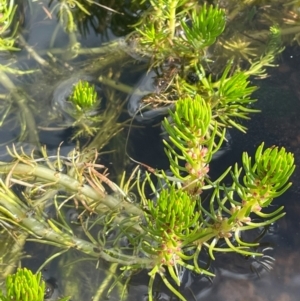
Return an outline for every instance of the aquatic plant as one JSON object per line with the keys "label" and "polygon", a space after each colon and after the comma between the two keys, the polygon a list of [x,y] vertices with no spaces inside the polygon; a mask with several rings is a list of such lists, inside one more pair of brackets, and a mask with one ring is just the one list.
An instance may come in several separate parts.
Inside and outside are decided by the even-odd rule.
{"label": "aquatic plant", "polygon": [[[5,293],[2,291],[0,291],[0,301],[7,301],[11,300],[16,301],[43,301],[45,296],[46,288],[44,280],[42,278],[42,274],[40,273],[34,274],[29,270],[25,268],[20,268],[13,274],[7,276],[6,280],[6,284]],[[59,301],[66,301],[70,299],[66,296],[65,298],[59,299]]]}
{"label": "aquatic plant", "polygon": [[41,273],[34,275],[30,270],[24,269],[18,269],[16,273],[11,275],[8,275],[6,281],[6,294],[0,291],[0,299],[4,301],[11,300],[21,301],[26,300],[44,300],[45,283],[41,280]]}
{"label": "aquatic plant", "polygon": [[[264,256],[256,250],[260,242],[244,241],[242,233],[274,223],[285,214],[282,206],[272,212],[264,210],[291,186],[289,179],[295,168],[293,155],[283,148],[258,146],[253,159],[247,153],[243,154],[241,166],[237,163],[223,172],[217,179],[210,179],[210,162],[228,140],[228,129],[233,127],[243,132],[248,131],[242,119],[248,119],[250,114],[259,112],[253,107],[252,93],[257,89],[250,82],[250,76],[266,77],[266,67],[274,66],[275,57],[282,51],[280,25],[270,24],[262,44],[258,48],[255,40],[232,36],[231,23],[246,3],[234,9],[226,8],[190,0],[152,0],[132,26],[133,30],[127,37],[103,46],[94,51],[104,56],[93,60],[74,75],[71,58],[91,52],[77,44],[74,5],[78,8],[80,14],[89,15],[92,2],[61,1],[51,10],[58,12],[58,23],[67,34],[73,46],[63,58],[68,62],[62,68],[59,64],[51,66],[47,60],[42,64],[46,74],[51,73],[60,78],[50,96],[52,108],[47,114],[49,120],[42,120],[40,128],[50,130],[54,122],[58,128],[72,130],[69,138],[75,142],[74,149],[66,154],[59,145],[54,154],[40,146],[37,123],[44,104],[17,90],[4,72],[0,81],[23,110],[24,117],[19,123],[22,133],[18,140],[22,142],[25,138],[37,147],[37,151],[26,152],[13,146],[8,148],[11,162],[0,162],[0,226],[17,241],[39,243],[54,246],[55,250],[40,267],[39,271],[54,259],[72,251],[81,252],[89,260],[94,260],[98,268],[102,261],[110,264],[111,274],[104,286],[100,286],[94,296],[94,300],[100,300],[123,281],[120,298],[126,298],[126,286],[135,273],[145,269],[149,276],[148,292],[150,301],[155,297],[155,280],[160,277],[168,289],[182,301],[186,298],[180,291],[183,273],[187,270],[210,277],[214,276],[209,264],[217,252],[233,252],[248,256]],[[105,166],[99,163],[103,149],[128,123],[121,115],[126,94],[131,94],[128,105],[136,111],[131,112],[133,120],[137,115],[140,122],[165,114],[162,123],[165,153],[169,163],[170,171],[155,169],[141,162],[130,174],[122,169],[115,177],[111,176]],[[133,88],[123,83],[119,63],[122,59],[127,63],[144,61],[143,67],[149,72],[141,82],[146,85]],[[21,259],[20,247],[8,263],[13,266]],[[18,273],[30,283],[28,271]],[[9,107],[3,115],[3,124],[11,112]],[[132,1],[135,9],[146,1]],[[57,56],[66,50],[52,48]],[[37,118],[29,108],[36,105]],[[208,260],[203,265],[202,258],[206,251]],[[72,267],[81,260],[66,262]],[[127,144],[122,144],[120,153],[124,153]],[[31,49],[34,58],[39,58],[39,54]],[[224,181],[224,177],[231,178],[230,184]],[[123,162],[114,162],[122,166]]]}
{"label": "aquatic plant", "polygon": [[17,7],[14,3],[14,1],[10,1],[2,0],[0,3],[0,10],[1,14],[0,23],[0,51],[7,51],[18,50],[18,48],[14,46],[15,42],[15,39],[17,27],[16,25],[14,29],[13,19],[14,19]]}

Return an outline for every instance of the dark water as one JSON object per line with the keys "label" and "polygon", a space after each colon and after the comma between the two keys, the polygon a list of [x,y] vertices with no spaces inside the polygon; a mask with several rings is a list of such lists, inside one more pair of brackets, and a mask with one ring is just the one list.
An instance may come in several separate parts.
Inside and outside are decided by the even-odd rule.
{"label": "dark water", "polygon": [[[295,155],[296,169],[292,179],[293,185],[286,193],[274,201],[271,209],[284,205],[286,215],[267,229],[261,241],[262,245],[260,251],[264,253],[263,257],[247,258],[237,255],[220,254],[212,265],[216,276],[211,282],[206,278],[188,273],[184,276],[181,291],[189,300],[242,301],[262,300],[277,301],[298,301],[300,294],[300,206],[299,202],[300,194],[300,174],[298,166],[300,158],[300,84],[300,65],[299,61],[300,53],[300,48],[287,48],[278,61],[279,67],[269,70],[270,76],[263,80],[253,80],[253,84],[260,88],[254,93],[254,98],[258,100],[253,106],[263,112],[253,114],[250,121],[245,122],[248,128],[247,135],[235,130],[231,130],[231,150],[227,152],[221,157],[211,163],[211,175],[217,175],[231,165],[237,162],[241,162],[242,153],[246,151],[252,156],[262,141],[268,147],[275,145],[284,147]],[[157,168],[165,168],[166,160],[157,157],[156,153],[163,155],[161,150],[153,147],[159,143],[161,138],[157,127],[152,128],[148,126],[144,133],[138,133],[136,140],[139,147],[136,151],[136,158],[141,161]],[[130,289],[137,300],[143,300],[138,295],[147,293],[147,287],[142,285],[133,285]],[[158,293],[158,300],[173,300],[166,291]],[[146,142],[141,146],[140,141],[146,137]]]}
{"label": "dark water", "polygon": [[[300,294],[300,239],[299,235],[300,219],[300,173],[297,168],[292,180],[294,184],[289,191],[274,202],[275,208],[281,205],[285,205],[286,216],[267,229],[262,241],[262,250],[266,255],[262,258],[245,258],[237,255],[221,254],[217,256],[216,262],[212,263],[212,268],[216,275],[215,279],[210,279],[190,273],[184,273],[181,293],[185,295],[188,300],[241,301],[298,301]],[[260,81],[253,79],[253,83],[261,88],[254,94],[258,101],[254,106],[263,112],[252,116],[252,120],[246,123],[249,129],[247,136],[235,130],[231,130],[232,142],[231,150],[211,163],[212,177],[236,162],[240,162],[242,152],[246,151],[253,155],[255,148],[264,141],[267,146],[277,145],[285,147],[295,154],[296,164],[300,161],[300,90],[299,86],[300,80],[300,48],[286,49],[279,62],[280,67],[270,70],[270,77]],[[158,119],[141,128],[133,127],[130,132],[128,152],[135,159],[155,168],[164,169],[169,168],[163,151],[161,131]],[[36,50],[43,50],[48,48],[56,22],[46,17],[41,7],[33,17],[24,24],[24,37],[29,45],[35,45]],[[117,22],[113,20],[113,29],[101,30],[100,22],[97,23],[99,31],[93,30],[90,24],[90,34],[79,40],[87,47],[98,47],[104,42],[115,38],[126,33]],[[147,291],[148,275],[143,272],[133,278],[129,286],[129,295],[128,300],[142,301],[147,300]],[[66,141],[65,147],[71,147],[72,143],[68,144],[68,136],[73,133],[69,130],[56,130],[51,132],[40,130],[39,135],[42,142],[48,145],[49,149],[55,149],[61,141]],[[35,247],[28,243],[27,248],[29,253],[34,250],[34,258],[25,263],[35,269],[46,259],[41,253],[47,251],[42,248],[38,259]],[[62,287],[64,282],[58,262],[54,263],[48,267],[49,277],[55,277],[58,287]],[[94,278],[100,283],[108,275],[85,265],[81,265],[77,268],[86,271],[86,277]],[[10,131],[6,130],[13,127],[9,126],[0,130],[2,145],[15,138],[19,132],[19,128]],[[157,286],[157,300],[178,300],[158,281]],[[53,43],[53,47],[67,47],[65,35],[61,30]],[[109,300],[118,300],[118,295],[115,291]],[[21,51],[18,55],[22,64],[25,51]],[[132,84],[138,83],[138,78],[131,78]],[[39,79],[37,85],[44,85],[43,80]],[[40,6],[49,11],[49,8],[41,3]],[[25,76],[25,83],[30,80]],[[34,63],[29,59],[29,65]],[[90,291],[87,296],[93,295]],[[254,233],[254,238],[259,233]],[[21,77],[18,82],[22,83]]]}
{"label": "dark water", "polygon": [[[296,169],[292,178],[293,186],[283,195],[273,202],[273,209],[281,205],[285,206],[286,215],[272,226],[262,240],[274,249],[268,253],[275,259],[272,269],[268,272],[264,271],[257,279],[250,280],[238,274],[220,272],[216,278],[217,282],[216,287],[209,297],[202,298],[205,300],[226,300],[231,301],[248,300],[293,301],[299,300],[300,292],[300,267],[299,260],[300,234],[299,230],[300,224],[300,210],[299,197],[300,185],[299,160],[300,156],[299,121],[300,112],[299,83],[299,58],[300,52],[299,48],[287,48],[279,60],[279,67],[269,70],[270,76],[266,79],[252,82],[260,88],[254,95],[258,100],[254,106],[263,112],[252,115],[251,121],[246,123],[249,129],[247,135],[234,131],[232,135],[233,144],[232,151],[228,153],[221,159],[231,164],[239,158],[244,150],[251,154],[263,140],[266,146],[282,146],[295,155]],[[264,258],[256,260],[263,262]],[[234,258],[232,265],[234,271]]]}

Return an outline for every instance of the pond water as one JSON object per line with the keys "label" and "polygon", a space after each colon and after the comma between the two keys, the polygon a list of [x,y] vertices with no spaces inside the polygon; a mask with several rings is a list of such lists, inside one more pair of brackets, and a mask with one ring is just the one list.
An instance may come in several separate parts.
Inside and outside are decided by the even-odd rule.
{"label": "pond water", "polygon": [[[80,77],[98,85],[98,92],[103,100],[103,108],[107,107],[111,96],[106,93],[98,79],[102,75],[109,78],[108,74],[118,66],[125,70],[120,76],[112,77],[115,85],[119,85],[116,95],[124,105],[118,120],[127,121],[126,129],[114,138],[102,151],[107,151],[115,147],[120,150],[115,163],[113,155],[104,155],[101,163],[109,166],[113,177],[118,178],[118,173],[124,169],[132,170],[136,164],[129,160],[127,153],[137,161],[159,169],[168,169],[168,162],[164,154],[160,121],[166,110],[166,106],[153,117],[151,109],[139,110],[134,98],[145,94],[155,88],[147,80],[151,74],[146,75],[147,64],[140,59],[137,63],[126,50],[124,57],[119,55],[118,49],[123,47],[122,40],[112,53],[106,49],[105,55],[96,49],[110,41],[117,41],[131,31],[125,26],[137,18],[139,11],[128,13],[124,4],[123,16],[116,14],[98,6],[94,16],[89,16],[77,36],[66,34],[58,24],[56,17],[58,10],[54,8],[59,2],[38,1],[22,5],[24,21],[20,30],[25,42],[20,44],[21,51],[14,53],[12,57],[1,58],[0,63],[13,62],[12,66],[23,70],[38,69],[36,73],[19,76],[9,75],[13,85],[19,89],[19,96],[24,92],[31,97],[28,106],[31,115],[27,114],[21,104],[12,103],[12,107],[0,131],[1,161],[9,160],[5,147],[14,143],[24,148],[27,153],[41,145],[47,145],[49,155],[53,155],[62,141],[61,154],[65,155],[77,145],[70,139],[75,132],[69,127],[72,122],[62,111],[69,111],[56,104],[56,95],[66,81],[74,82]],[[297,168],[292,179],[293,185],[290,190],[274,202],[273,207],[285,206],[286,215],[281,219],[264,230],[259,251],[264,253],[263,258],[224,254],[219,254],[210,266],[217,277],[212,279],[185,271],[182,276],[183,282],[180,292],[190,301],[210,300],[221,301],[298,301],[300,294],[300,206],[298,200],[300,196],[300,173]],[[247,135],[235,130],[230,131],[230,145],[222,155],[211,163],[211,178],[216,177],[229,166],[241,160],[242,152],[247,151],[251,156],[263,140],[268,147],[274,145],[283,146],[295,154],[296,164],[300,162],[300,51],[299,47],[288,47],[279,58],[279,67],[268,70],[270,75],[266,80],[251,79],[259,87],[254,96],[259,100],[255,104],[255,108],[261,109],[262,113],[252,115],[252,119],[244,124],[249,128]],[[111,284],[119,271],[117,266],[107,264],[103,261],[90,261],[76,251],[69,251],[68,255],[65,254],[49,263],[44,270],[44,277],[56,293],[48,300],[55,300],[58,291],[73,295],[72,301],[91,300],[95,294],[99,296],[108,290],[107,282]],[[31,242],[24,247],[31,258],[22,260],[22,264],[34,270],[38,269],[45,259],[56,252],[55,248],[42,246]],[[128,285],[127,301],[146,301],[147,297],[149,277],[145,271],[133,276]],[[178,300],[158,281],[156,285],[156,300]],[[122,289],[120,281],[107,299],[103,297],[93,300],[119,300]],[[5,95],[10,84],[1,77],[1,93]],[[4,118],[7,108],[6,104],[1,104],[1,118]],[[250,239],[256,239],[261,232],[248,233]],[[119,83],[124,84],[130,93],[123,93]],[[37,57],[51,63],[43,64],[37,63]],[[83,144],[90,142],[85,137],[79,140]],[[78,273],[77,283],[73,283],[73,275]],[[32,119],[39,130],[34,133]],[[71,269],[69,264],[76,261],[76,266]],[[35,53],[28,52],[31,46]],[[105,57],[106,62],[101,61],[101,56]]]}
{"label": "pond water", "polygon": [[[299,228],[300,224],[299,215],[300,208],[299,201],[300,176],[298,167],[295,172],[292,178],[293,185],[288,192],[275,200],[274,206],[285,206],[286,215],[270,227],[262,242],[268,249],[266,255],[272,256],[275,260],[271,265],[270,271],[263,271],[257,279],[250,273],[246,276],[241,272],[234,273],[240,264],[245,268],[247,264],[239,262],[236,258],[231,258],[232,262],[226,261],[226,267],[221,268],[213,284],[214,288],[204,297],[195,300],[216,300],[237,301],[244,300],[295,301],[299,299],[300,289],[300,270],[299,257],[300,233]],[[268,145],[279,145],[294,153],[297,167],[299,163],[300,147],[298,138],[299,134],[299,117],[300,109],[299,86],[299,60],[300,52],[299,48],[287,48],[279,61],[279,67],[270,71],[270,78],[254,83],[260,87],[255,96],[258,100],[254,107],[261,109],[262,113],[252,115],[251,121],[247,123],[249,129],[247,135],[237,132],[232,132],[232,150],[226,154],[216,163],[222,165],[231,164],[240,158],[243,151],[252,152],[263,140]],[[268,261],[268,258],[261,259],[255,258],[259,261]]]}

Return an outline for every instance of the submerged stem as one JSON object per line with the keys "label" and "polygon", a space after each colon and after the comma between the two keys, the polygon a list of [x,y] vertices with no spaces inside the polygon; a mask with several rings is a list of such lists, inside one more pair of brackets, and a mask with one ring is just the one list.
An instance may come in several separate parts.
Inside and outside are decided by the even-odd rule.
{"label": "submerged stem", "polygon": [[10,79],[3,71],[0,71],[0,81],[5,88],[10,91],[13,97],[16,101],[25,120],[25,124],[27,128],[28,137],[28,142],[38,146],[40,145],[34,116],[33,115],[26,102],[26,95],[22,96],[21,96],[13,82]]}

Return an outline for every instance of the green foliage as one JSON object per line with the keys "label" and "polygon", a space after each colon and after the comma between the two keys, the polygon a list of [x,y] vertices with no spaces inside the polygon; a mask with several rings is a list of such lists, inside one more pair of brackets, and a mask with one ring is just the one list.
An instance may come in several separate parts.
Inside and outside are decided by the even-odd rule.
{"label": "green foliage", "polygon": [[[66,127],[73,127],[74,133],[72,139],[79,143],[83,137],[93,141],[63,157],[58,150],[52,157],[42,148],[42,156],[34,154],[28,155],[13,148],[10,152],[14,162],[0,164],[0,223],[9,233],[12,228],[12,238],[18,230],[21,238],[57,247],[57,252],[49,257],[40,269],[52,260],[72,249],[82,253],[99,264],[99,258],[112,264],[114,282],[108,290],[109,294],[122,277],[127,284],[131,275],[145,268],[149,271],[149,300],[153,300],[153,290],[155,279],[159,275],[167,287],[181,300],[186,299],[179,291],[182,273],[185,269],[213,277],[208,265],[200,266],[202,252],[208,253],[210,260],[214,260],[214,252],[234,252],[247,256],[259,256],[255,250],[259,243],[242,241],[240,233],[270,224],[284,215],[282,206],[272,212],[262,212],[280,195],[290,187],[289,179],[295,168],[293,155],[282,148],[272,147],[264,150],[264,144],[259,145],[253,160],[244,152],[242,159],[242,167],[230,167],[213,182],[209,176],[210,162],[225,142],[227,129],[233,127],[245,132],[246,128],[241,121],[254,112],[252,94],[257,88],[250,84],[251,76],[265,77],[265,68],[273,65],[274,57],[282,51],[281,42],[282,31],[276,26],[271,26],[262,46],[256,48],[257,39],[238,36],[227,39],[233,27],[225,28],[228,11],[212,5],[203,4],[190,0],[149,0],[149,6],[134,27],[134,32],[127,39],[131,51],[149,61],[149,69],[156,67],[158,76],[152,81],[162,83],[163,89],[157,84],[147,106],[173,105],[162,123],[167,136],[163,141],[172,174],[168,176],[164,170],[155,170],[144,164],[148,171],[144,178],[136,168],[126,182],[124,174],[120,185],[112,181],[104,167],[99,164],[98,153],[109,140],[120,131],[124,124],[118,123],[123,107],[124,94],[119,95],[117,90],[124,92],[132,89],[116,81],[121,76],[112,77],[107,69],[115,62],[114,52],[116,48],[105,46],[99,51],[113,53],[106,62],[100,59],[100,69],[86,68],[93,75],[101,70],[99,80],[103,86],[103,95],[107,98],[104,109],[94,87],[88,81],[79,81],[73,88],[72,94],[65,102],[68,106],[62,106],[59,113],[69,121]],[[35,276],[25,269],[7,278],[7,296],[1,295],[2,300],[43,300],[44,284],[39,273]],[[74,56],[74,47],[80,52],[80,46],[76,42],[76,11],[89,17],[92,2],[72,1],[59,1],[50,12],[56,11],[60,25],[68,35],[72,48],[67,55]],[[22,112],[29,111],[22,94],[16,93],[14,85],[5,76],[7,70],[0,75],[5,86],[17,100]],[[40,145],[34,117],[28,113],[25,122],[30,130],[31,142]],[[10,5],[8,9],[3,9],[3,20],[10,26],[16,8]],[[66,212],[70,207],[77,212],[76,229],[68,219]],[[54,206],[55,213],[50,217],[44,211],[49,204]],[[140,201],[135,202],[129,195],[133,191],[138,194]],[[98,300],[107,288],[101,285],[97,294]],[[225,185],[223,180],[226,175],[231,178],[231,183]],[[17,183],[21,195],[17,194],[13,186]],[[60,74],[61,69],[52,69],[54,75]],[[235,17],[233,11],[229,18],[231,24]],[[5,106],[3,119],[10,111]],[[191,73],[195,75],[195,81],[188,78]],[[259,221],[253,222],[253,217],[259,217]],[[116,272],[119,264],[122,272]],[[204,189],[208,197],[203,198]],[[153,192],[154,200],[149,190]]]}
{"label": "green foliage", "polygon": [[[294,161],[294,157],[291,153],[287,153],[284,148],[279,149],[276,147],[269,148],[262,153],[263,143],[257,150],[255,157],[255,165],[251,168],[251,158],[245,153],[243,157],[244,168],[246,173],[243,179],[244,184],[249,189],[256,189],[261,194],[266,195],[268,199],[280,196],[284,192],[289,188],[291,184],[287,184],[288,180],[295,168]],[[261,200],[259,204],[263,207],[268,205],[270,201],[266,202]]]}
{"label": "green foliage", "polygon": [[[8,275],[6,279],[6,292],[0,291],[0,300],[3,301],[43,301],[45,293],[45,283],[40,272],[36,274],[34,274],[29,270],[25,268],[18,268],[15,274]],[[65,297],[56,301],[67,301],[71,298]]]}
{"label": "green foliage", "polygon": [[190,197],[188,193],[184,191],[176,189],[173,184],[167,189],[163,189],[160,194],[156,204],[152,200],[148,200],[147,203],[149,211],[145,215],[148,222],[148,227],[147,232],[161,240],[165,238],[169,240],[179,239],[182,240],[186,239],[189,235],[189,230],[193,227],[197,228],[197,226],[200,214],[196,210],[196,202],[192,199]]}
{"label": "green foliage", "polygon": [[274,61],[277,55],[278,56],[284,49],[284,47],[282,47],[282,33],[281,29],[278,28],[278,26],[272,25],[268,33],[268,39],[266,43],[266,47],[264,51],[258,60],[250,60],[251,65],[249,69],[246,73],[248,75],[252,75],[256,76],[260,78],[264,78],[267,76],[266,67],[274,67]]}
{"label": "green foliage", "polygon": [[[183,185],[196,194],[200,192],[204,183],[203,181],[209,171],[208,166],[213,154],[218,150],[224,139],[225,131],[221,136],[220,141],[217,146],[215,143],[215,137],[217,128],[212,126],[212,115],[210,106],[198,95],[193,99],[183,99],[176,101],[175,112],[169,111],[170,117],[163,120],[163,125],[169,136],[171,144],[164,139],[164,143],[166,147],[165,151],[170,161],[170,169],[176,177],[182,181]],[[184,160],[186,163],[184,167],[181,166],[179,160]],[[181,175],[181,171],[185,171],[187,175]],[[178,152],[174,147],[178,148]]]}
{"label": "green foliage", "polygon": [[[211,139],[210,134],[208,131],[211,120],[211,111],[210,106],[206,104],[204,100],[198,95],[193,99],[181,99],[176,102],[174,112],[170,111],[170,117],[164,119],[163,124],[164,128],[168,133],[173,144],[174,144],[183,151],[189,146],[190,147],[196,146],[204,142],[205,139]],[[169,151],[173,150],[166,140],[165,143],[168,147]],[[178,157],[177,153],[175,157]]]}
{"label": "green foliage", "polygon": [[212,6],[207,7],[206,2],[200,9],[200,13],[193,9],[191,16],[191,27],[185,22],[181,20],[181,25],[184,32],[183,35],[187,40],[186,47],[192,47],[191,51],[196,53],[213,44],[216,40],[219,35],[221,35],[225,28],[225,14],[223,10],[216,8]]}
{"label": "green foliage", "polygon": [[41,272],[35,275],[29,270],[25,268],[21,269],[19,268],[15,274],[8,275],[6,279],[6,294],[0,291],[0,300],[3,301],[43,301],[44,299],[45,287],[45,283],[42,279]]}
{"label": "green foliage", "polygon": [[[74,84],[74,86],[70,96],[69,94],[67,98],[62,100],[67,108],[63,108],[64,112],[63,113],[72,121],[71,125],[75,130],[72,139],[75,139],[79,137],[93,137],[105,123],[107,131],[109,131],[110,124],[115,127],[114,132],[118,126],[113,122],[119,115],[122,107],[115,105],[118,99],[111,100],[105,109],[100,109],[101,105],[101,101],[100,97],[96,91],[95,85],[92,84],[84,80],[80,80]],[[105,118],[109,116],[111,118]],[[70,126],[69,122],[67,125]]]}
{"label": "green foliage", "polygon": [[169,289],[182,300],[186,299],[178,292],[168,280],[164,272],[165,267],[169,272],[176,285],[180,286],[180,269],[185,268],[191,269],[197,273],[203,273],[212,276],[211,272],[199,268],[197,264],[193,266],[186,263],[186,261],[194,257],[185,255],[182,247],[184,246],[186,241],[190,240],[195,234],[200,227],[199,221],[200,213],[196,209],[196,201],[186,192],[178,189],[173,185],[169,185],[168,189],[163,189],[160,194],[156,204],[150,199],[147,203],[150,211],[145,214],[147,222],[147,227],[146,231],[150,237],[151,241],[144,241],[143,250],[149,254],[155,254],[154,266],[150,273],[151,279],[149,284],[150,300],[152,300],[152,288],[155,275],[159,274]]}
{"label": "green foliage", "polygon": [[140,46],[137,50],[141,49],[142,55],[146,55],[152,59],[153,66],[157,66],[171,58],[173,60],[185,61],[185,64],[191,64],[198,63],[206,53],[206,48],[215,42],[216,38],[223,32],[225,25],[225,16],[224,11],[216,7],[204,5],[197,11],[193,6],[189,6],[187,0],[180,1],[176,0],[166,0],[164,1],[153,1],[153,14],[146,15],[144,22],[138,23],[135,29],[139,35],[138,42]]}
{"label": "green foliage", "polygon": [[0,51],[14,51],[19,49],[14,46],[15,42],[15,38],[18,27],[12,28],[13,26],[13,20],[16,12],[17,6],[14,1],[1,0],[0,3]]}
{"label": "green foliage", "polygon": [[[151,278],[148,289],[152,292],[152,286],[156,275],[160,275],[167,287],[182,300],[186,300],[172,285],[162,271],[166,268],[177,285],[180,285],[179,273],[182,268],[190,269],[197,273],[212,275],[209,271],[198,266],[198,257],[202,248],[206,246],[211,259],[215,259],[213,252],[235,252],[247,256],[258,256],[263,255],[252,250],[253,247],[257,247],[258,243],[245,242],[240,239],[240,232],[250,230],[270,224],[283,216],[283,206],[270,213],[263,213],[262,209],[269,206],[275,197],[279,196],[291,185],[288,181],[295,168],[293,155],[282,148],[268,148],[263,152],[263,143],[256,151],[254,163],[245,152],[243,156],[243,169],[235,166],[235,170],[231,174],[233,182],[232,186],[226,186],[221,184],[224,174],[212,184],[208,178],[194,178],[194,187],[203,187],[204,183],[208,182],[213,190],[209,203],[209,207],[205,206],[199,194],[202,190],[192,190],[182,182],[183,186],[179,188],[165,176],[165,184],[159,194],[157,201],[147,200],[147,211],[146,215],[147,225],[144,229],[153,238],[143,240],[143,249],[147,254],[157,255],[153,268],[149,274]],[[253,223],[250,217],[254,214],[264,221]],[[190,157],[191,165],[199,163],[198,158]],[[170,161],[171,169],[174,170],[174,161]],[[183,250],[189,249],[189,257]],[[245,174],[241,181],[240,174]],[[222,248],[218,243],[223,240],[225,244],[221,242]],[[233,236],[236,243],[231,240]],[[178,183],[180,179],[174,181]],[[189,264],[192,260],[193,264]]]}
{"label": "green foliage", "polygon": [[89,84],[87,81],[81,81],[81,80],[74,86],[72,94],[70,97],[70,101],[75,105],[76,110],[80,111],[78,112],[84,111],[85,113],[90,110],[94,110],[98,104],[97,99],[98,97],[94,86]]}
{"label": "green foliage", "polygon": [[220,127],[235,127],[245,133],[246,129],[241,122],[238,122],[239,119],[249,119],[249,114],[257,112],[259,111],[251,108],[252,104],[256,101],[251,98],[251,94],[256,90],[256,87],[250,85],[249,75],[244,71],[237,71],[229,76],[232,66],[231,62],[229,62],[219,80],[213,82],[211,76],[206,77],[204,69],[201,66],[198,72],[201,79],[202,89],[204,89],[205,96],[204,96],[211,105],[212,110],[215,117],[214,120],[218,125]]}
{"label": "green foliage", "polygon": [[209,76],[202,65],[195,66],[196,71],[195,73],[199,79],[199,81],[193,85],[189,84],[185,79],[178,79],[179,93],[184,99],[188,96],[193,98],[200,95],[210,107],[212,117],[211,122],[211,127],[217,126],[218,137],[222,135],[222,129],[227,128],[234,127],[246,133],[246,127],[241,123],[245,119],[250,119],[249,114],[259,112],[259,110],[254,109],[253,106],[256,100],[251,97],[252,93],[258,88],[250,85],[250,75],[247,71],[239,70],[233,71],[234,64],[230,60],[218,78],[213,78],[211,74]]}

